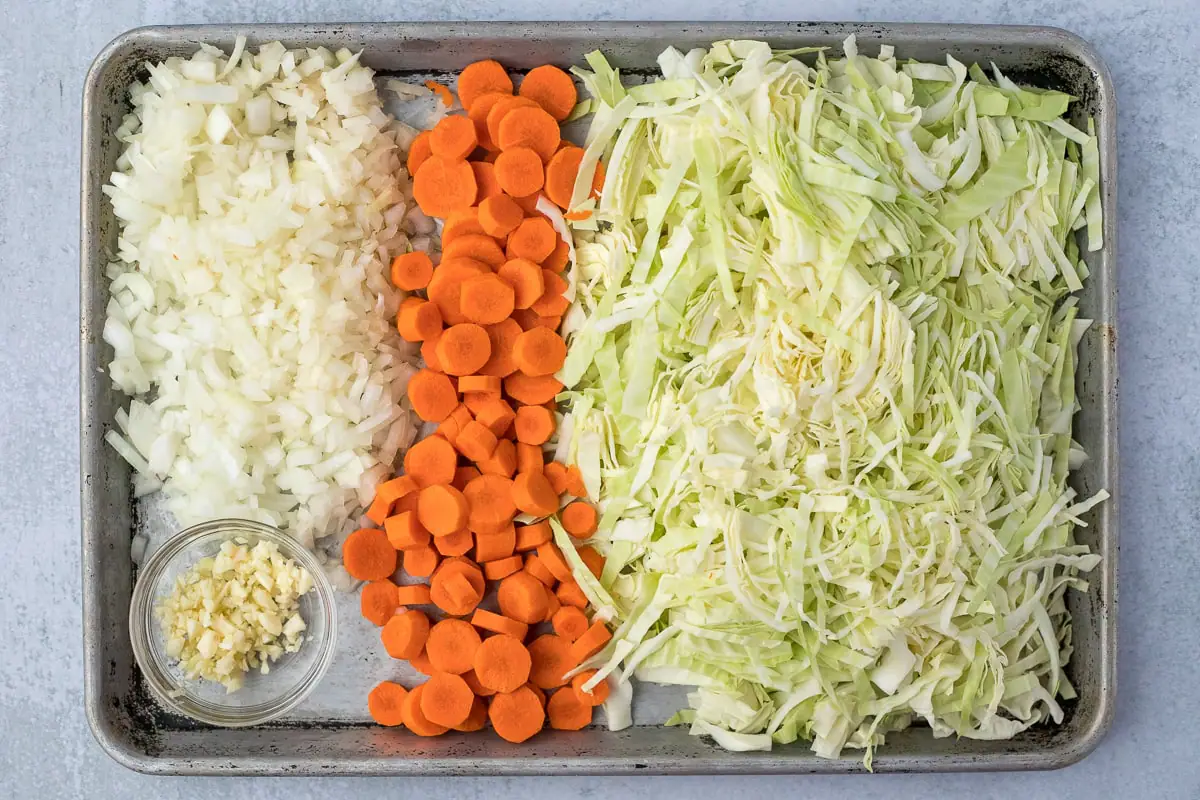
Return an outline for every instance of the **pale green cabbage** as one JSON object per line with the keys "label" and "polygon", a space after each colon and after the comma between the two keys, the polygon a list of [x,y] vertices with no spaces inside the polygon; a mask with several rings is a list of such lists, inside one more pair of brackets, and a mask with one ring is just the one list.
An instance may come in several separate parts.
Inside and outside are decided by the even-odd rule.
{"label": "pale green cabbage", "polygon": [[[573,206],[595,213],[576,227],[569,357],[560,375],[572,404],[557,455],[579,464],[603,514],[596,542],[609,559],[600,580],[591,579],[560,529],[557,533],[592,603],[617,626],[612,643],[588,664],[606,675],[697,687],[675,720],[731,749],[764,749],[805,737],[822,757],[880,744],[884,733],[924,720],[938,737],[1006,738],[1044,719],[1062,720],[1058,699],[1074,696],[1062,669],[1071,653],[1071,627],[1063,597],[1099,559],[1071,538],[1080,516],[1106,494],[1081,502],[1065,481],[1084,454],[1071,438],[1076,346],[1087,326],[1070,296],[1088,275],[1072,232],[1087,225],[1090,248],[1100,247],[1099,173],[1095,138],[1062,121],[1070,96],[1025,88],[947,57],[946,65],[899,63],[887,47],[877,59],[859,55],[851,38],[837,61],[816,52],[814,67],[756,41],[728,41],[686,54],[665,50],[658,82],[627,88],[599,52],[588,56],[591,127]],[[605,162],[608,179],[600,200],[588,200],[590,164]]]}

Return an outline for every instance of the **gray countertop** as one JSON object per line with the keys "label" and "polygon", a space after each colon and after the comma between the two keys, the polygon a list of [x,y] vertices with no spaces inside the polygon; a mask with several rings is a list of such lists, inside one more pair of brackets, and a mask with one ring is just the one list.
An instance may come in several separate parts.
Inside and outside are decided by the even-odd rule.
{"label": "gray countertop", "polygon": [[[832,2],[825,0],[659,0],[649,5],[623,0],[581,0],[563,9],[528,0],[455,0],[405,5],[372,0],[211,0],[201,3],[157,0],[9,0],[0,4],[6,46],[0,53],[0,444],[0,541],[14,546],[15,557],[0,591],[0,797],[209,797],[216,793],[267,798],[339,797],[353,793],[496,798],[707,796],[728,798],[788,796],[922,798],[1200,797],[1200,758],[1192,727],[1200,716],[1200,594],[1194,582],[1200,566],[1200,383],[1196,225],[1200,224],[1200,115],[1200,7],[1192,0],[1058,0],[984,0],[958,5],[939,0]],[[326,20],[561,18],[838,19],[1052,24],[1073,30],[1094,43],[1115,76],[1120,109],[1121,365],[1123,460],[1119,693],[1115,726],[1097,751],[1078,765],[1056,773],[955,776],[866,776],[823,778],[286,779],[151,778],[131,773],[107,758],[90,737],[82,710],[79,572],[77,322],[79,111],[82,80],[93,54],[122,30],[146,24]]]}

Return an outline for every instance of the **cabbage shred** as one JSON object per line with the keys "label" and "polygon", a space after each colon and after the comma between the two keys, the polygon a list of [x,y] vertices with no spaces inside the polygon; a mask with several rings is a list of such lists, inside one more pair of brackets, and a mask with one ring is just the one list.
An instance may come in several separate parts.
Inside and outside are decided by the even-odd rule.
{"label": "cabbage shred", "polygon": [[[617,634],[589,664],[605,675],[696,687],[673,720],[732,749],[766,749],[804,737],[821,757],[879,745],[886,733],[923,720],[938,737],[1008,738],[1042,720],[1062,721],[1061,700],[1075,696],[1063,669],[1071,654],[1071,623],[1063,598],[1100,559],[1072,539],[1082,514],[1107,494],[1080,501],[1066,479],[1085,456],[1071,436],[1077,344],[1087,327],[1072,296],[1088,275],[1073,232],[1086,226],[1091,250],[1101,246],[1096,138],[1062,120],[1072,97],[1017,86],[993,68],[898,62],[888,46],[875,59],[860,55],[850,38],[840,60],[816,51],[811,64],[755,41],[720,41],[707,50],[662,52],[660,80],[627,88],[599,52],[581,72],[594,114],[574,200],[595,214],[577,228],[569,357],[560,375],[572,405],[560,450],[580,466],[603,511],[597,541],[608,560],[599,582],[576,570],[593,604],[612,615]],[[608,182],[599,201],[587,201],[589,163],[605,161]]]}

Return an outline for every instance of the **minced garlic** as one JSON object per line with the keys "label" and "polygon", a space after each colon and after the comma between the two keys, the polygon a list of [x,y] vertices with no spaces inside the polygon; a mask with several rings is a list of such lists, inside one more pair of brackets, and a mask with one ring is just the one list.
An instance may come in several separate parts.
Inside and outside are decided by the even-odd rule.
{"label": "minced garlic", "polygon": [[299,598],[314,587],[309,572],[281,554],[276,544],[262,540],[251,548],[244,538],[224,542],[216,556],[202,559],[176,580],[172,593],[155,608],[167,642],[167,651],[190,679],[201,678],[221,683],[231,693],[241,688],[245,672],[256,668],[266,675],[271,661],[300,649],[306,624],[299,612]]}

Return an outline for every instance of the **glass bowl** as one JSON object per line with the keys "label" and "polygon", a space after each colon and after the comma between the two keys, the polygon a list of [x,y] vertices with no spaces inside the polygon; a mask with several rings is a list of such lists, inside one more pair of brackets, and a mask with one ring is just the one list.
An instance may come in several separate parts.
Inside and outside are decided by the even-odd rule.
{"label": "glass bowl", "polygon": [[[321,679],[332,661],[338,632],[333,589],[315,557],[292,538],[273,527],[249,520],[221,519],[198,524],[175,535],[150,556],[138,575],[131,602],[129,626],[134,655],[152,693],[165,707],[203,723],[226,727],[244,727],[264,723],[283,715],[304,700]],[[243,687],[230,694],[219,682],[185,677],[176,660],[167,654],[166,640],[154,608],[171,593],[177,577],[203,558],[216,555],[222,543],[232,538],[244,538],[251,547],[262,539],[276,544],[281,554],[308,570],[313,578],[313,589],[299,599],[300,613],[307,625],[304,642],[295,653],[286,653],[270,664],[270,672],[264,675],[255,669],[246,673]]]}

